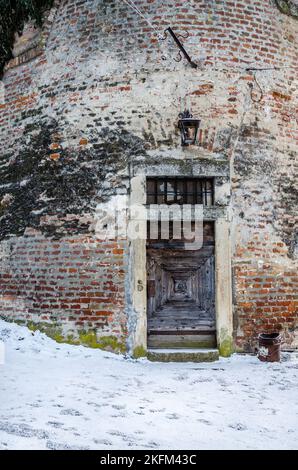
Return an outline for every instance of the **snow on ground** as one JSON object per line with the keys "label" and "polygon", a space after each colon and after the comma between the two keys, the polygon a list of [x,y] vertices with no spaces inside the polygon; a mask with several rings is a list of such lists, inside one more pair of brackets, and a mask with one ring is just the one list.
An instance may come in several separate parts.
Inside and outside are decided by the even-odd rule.
{"label": "snow on ground", "polygon": [[109,353],[77,346],[60,345],[39,332],[33,333],[28,329],[0,320],[0,340],[4,341],[6,356],[4,365],[0,365],[0,449],[205,449],[298,449],[298,397],[297,388],[298,366],[297,356],[288,356],[286,362],[269,364],[259,362],[256,357],[235,355],[231,358],[212,363],[151,363],[146,360],[136,361]]}

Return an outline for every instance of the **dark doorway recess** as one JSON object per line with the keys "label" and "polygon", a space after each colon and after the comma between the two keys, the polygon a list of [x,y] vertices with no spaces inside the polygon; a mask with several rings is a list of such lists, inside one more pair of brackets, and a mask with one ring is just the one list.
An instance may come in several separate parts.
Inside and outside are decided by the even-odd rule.
{"label": "dark doorway recess", "polygon": [[[199,249],[185,249],[184,240],[162,239],[159,235],[158,239],[147,239],[147,294],[148,348],[216,348],[215,299],[215,242],[214,223],[205,221],[203,225],[203,246]],[[191,197],[194,205],[201,197],[207,201],[213,197],[213,187],[212,180],[203,180],[204,182],[195,179],[188,185],[189,180],[177,179],[149,179],[147,183],[147,203],[154,203],[165,204],[178,201],[181,196],[188,204]],[[201,192],[201,188],[208,188],[208,196]],[[183,187],[187,189],[192,187],[191,191],[182,191]],[[170,192],[168,185],[170,180]]]}

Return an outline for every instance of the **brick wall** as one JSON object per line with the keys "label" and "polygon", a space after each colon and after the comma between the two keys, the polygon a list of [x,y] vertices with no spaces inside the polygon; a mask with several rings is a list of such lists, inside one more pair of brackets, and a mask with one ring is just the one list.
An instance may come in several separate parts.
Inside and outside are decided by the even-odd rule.
{"label": "brick wall", "polygon": [[[80,339],[86,344],[95,342],[93,336],[87,336],[85,332],[100,331],[99,344],[118,350],[125,351],[126,319],[124,314],[125,306],[123,281],[124,277],[124,259],[126,247],[125,241],[109,242],[90,236],[63,237],[59,240],[53,240],[33,232],[21,237],[15,238],[3,243],[2,249],[1,296],[1,311],[10,319],[38,327],[47,332],[59,341],[64,339],[74,343]],[[79,330],[81,337],[76,337]]]}
{"label": "brick wall", "polygon": [[[231,197],[233,265],[235,342],[239,349],[254,349],[256,335],[262,329],[282,329],[285,334],[284,347],[297,347],[297,210],[297,24],[295,19],[280,12],[273,0],[195,0],[187,2],[175,0],[135,0],[136,4],[150,19],[155,31],[121,0],[57,0],[44,25],[38,51],[13,59],[7,66],[2,82],[3,101],[0,105],[0,136],[2,144],[0,166],[0,233],[3,255],[1,262],[1,313],[11,318],[57,326],[55,333],[66,337],[80,331],[95,331],[111,348],[125,342],[129,299],[124,295],[127,264],[121,250],[127,255],[128,246],[123,239],[118,246],[97,240],[94,230],[94,216],[97,206],[115,196],[129,194],[129,170],[134,160],[143,157],[148,163],[186,154],[181,149],[177,123],[178,114],[183,106],[188,106],[201,121],[198,147],[193,151],[199,158],[224,159],[231,165]],[[190,68],[185,60],[174,62],[178,50],[169,36],[165,41],[158,41],[156,32],[162,33],[168,25],[181,34],[189,33],[189,38],[182,39],[191,57],[200,66],[195,70]]]}

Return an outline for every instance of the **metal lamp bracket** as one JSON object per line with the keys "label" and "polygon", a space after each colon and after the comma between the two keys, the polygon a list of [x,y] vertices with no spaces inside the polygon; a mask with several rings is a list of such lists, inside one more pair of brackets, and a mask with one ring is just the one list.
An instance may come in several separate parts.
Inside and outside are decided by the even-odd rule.
{"label": "metal lamp bracket", "polygon": [[179,48],[181,50],[179,50],[177,58],[173,59],[177,62],[181,62],[182,58],[181,52],[188,61],[193,68],[197,68],[199,66],[195,63],[194,63],[182,44],[178,37],[183,37],[185,40],[189,35],[187,31],[186,36],[181,35],[176,35],[173,31],[171,27],[169,27],[164,31],[164,35],[160,37],[161,40],[165,40],[167,36],[168,31],[172,37]]}

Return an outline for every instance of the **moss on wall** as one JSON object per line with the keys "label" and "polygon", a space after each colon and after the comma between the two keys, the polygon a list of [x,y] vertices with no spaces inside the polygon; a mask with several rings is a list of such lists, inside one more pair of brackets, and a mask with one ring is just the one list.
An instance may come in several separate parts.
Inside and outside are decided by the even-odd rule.
{"label": "moss on wall", "polygon": [[79,332],[79,343],[86,346],[94,348],[98,348],[112,352],[121,353],[125,353],[126,349],[125,341],[121,341],[116,337],[111,335],[103,336],[97,336],[95,330],[91,330],[87,331],[83,331]]}
{"label": "moss on wall", "polygon": [[143,346],[138,346],[134,348],[133,353],[133,357],[136,359],[147,356],[147,352]]}
{"label": "moss on wall", "polygon": [[234,352],[233,343],[233,338],[229,335],[227,330],[223,327],[220,331],[219,338],[219,342],[218,347],[220,356],[225,357],[229,357]]}
{"label": "moss on wall", "polygon": [[225,357],[230,357],[233,352],[233,340],[232,338],[228,338],[221,342],[219,348],[219,352],[220,356]]}
{"label": "moss on wall", "polygon": [[[37,322],[37,323],[30,321],[14,320],[15,323],[25,326],[32,331],[41,331],[54,340],[59,343],[65,343],[73,345],[82,345],[88,347],[104,350],[117,353],[126,353],[126,343],[124,338],[120,339],[113,335],[99,336],[97,335],[95,330],[81,330],[76,334],[64,333],[63,328],[55,323]],[[10,321],[9,317],[4,320]]]}
{"label": "moss on wall", "polygon": [[[5,186],[0,189],[0,202],[5,198],[10,204],[0,206],[0,240],[12,235],[23,235],[26,228],[30,227],[40,230],[46,235],[57,237],[61,237],[69,233],[73,235],[77,233],[90,233],[90,224],[80,220],[80,215],[93,214],[97,203],[102,202],[116,192],[118,186],[123,184],[119,171],[126,167],[129,157],[138,153],[144,153],[144,142],[140,139],[127,131],[120,129],[116,132],[106,129],[94,130],[92,138],[95,144],[88,148],[81,148],[76,151],[72,149],[65,149],[60,145],[59,138],[61,134],[59,126],[56,120],[47,118],[39,119],[37,116],[35,123],[25,125],[24,134],[19,143],[20,152],[16,155],[8,154],[1,161],[5,163],[0,166],[0,180],[5,182]],[[106,177],[107,173],[115,175],[112,185],[107,184]],[[57,223],[53,223],[53,219],[47,219],[46,216],[53,216],[58,219]],[[72,215],[71,220],[66,220],[67,213]],[[104,181],[108,189],[102,190]]]}

